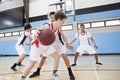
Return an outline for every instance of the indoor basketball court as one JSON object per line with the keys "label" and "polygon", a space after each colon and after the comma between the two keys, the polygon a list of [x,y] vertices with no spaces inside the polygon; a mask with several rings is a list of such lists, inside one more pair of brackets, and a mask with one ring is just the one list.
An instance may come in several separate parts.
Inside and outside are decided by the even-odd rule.
{"label": "indoor basketball court", "polygon": [[[72,68],[73,71],[75,75],[76,79],[77,80],[119,80],[120,78],[119,73],[120,75],[120,56],[116,55],[109,55],[109,56],[107,55],[103,56],[105,55],[100,55],[100,60],[103,64],[102,66],[100,65],[96,65],[94,60],[93,57],[94,56],[83,56],[78,59],[78,63],[77,66],[73,67]],[[17,57],[0,57],[0,61],[1,65],[0,70],[0,80],[19,80],[20,76],[22,73],[24,66],[17,67],[18,71],[19,72],[13,72],[13,71],[9,69],[9,65],[11,65],[13,61],[15,61]],[[52,66],[53,62],[51,61],[54,61],[50,58],[48,58],[44,65],[40,74],[41,75],[33,78],[31,78],[27,77],[26,80],[53,80],[52,75],[51,77],[52,71]],[[60,61],[59,69],[58,73],[60,78],[59,80],[69,80],[69,75],[68,77],[67,72],[65,64],[64,65],[62,58]],[[29,73],[31,74],[33,73],[37,66],[37,64],[36,64],[32,71]],[[73,62],[73,56],[69,56],[70,62]],[[25,65],[27,62],[28,57],[27,57],[24,62],[23,64]]]}
{"label": "indoor basketball court", "polygon": [[[0,65],[0,80],[120,80],[120,48],[119,43],[120,39],[119,34],[120,36],[120,0],[107,0],[101,1],[95,0],[89,1],[91,0],[47,0],[49,1],[43,0],[0,0]],[[40,67],[37,66],[41,63],[44,65]],[[57,54],[51,56],[52,52]],[[30,76],[34,74],[36,75],[30,78]],[[60,15],[63,13],[63,19]],[[55,19],[52,22],[52,16]],[[51,28],[49,30],[42,28],[47,28]],[[56,43],[60,43],[62,45],[57,45]],[[57,62],[58,58],[60,63],[55,63]],[[34,73],[37,69],[37,74]],[[71,41],[75,39],[74,43]],[[57,15],[60,11],[61,14]],[[49,55],[46,53],[51,52]],[[39,31],[43,29],[43,32]],[[43,46],[51,46],[49,47],[45,47]],[[46,61],[44,58],[42,57],[46,57]],[[55,68],[57,64],[57,69]],[[16,46],[19,46],[17,49]],[[21,48],[20,46],[22,46],[22,50]],[[59,59],[59,55],[61,56]],[[66,18],[67,15],[67,20]],[[58,22],[57,20],[58,17]],[[53,74],[58,74],[56,75]]]}

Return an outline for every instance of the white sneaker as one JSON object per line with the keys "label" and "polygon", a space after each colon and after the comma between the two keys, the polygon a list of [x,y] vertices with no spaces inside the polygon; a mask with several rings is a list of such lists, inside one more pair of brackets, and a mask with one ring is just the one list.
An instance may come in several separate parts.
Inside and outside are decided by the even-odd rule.
{"label": "white sneaker", "polygon": [[21,77],[20,80],[24,80],[26,79]]}
{"label": "white sneaker", "polygon": [[54,80],[59,80],[59,77],[57,73],[53,73],[52,75]]}

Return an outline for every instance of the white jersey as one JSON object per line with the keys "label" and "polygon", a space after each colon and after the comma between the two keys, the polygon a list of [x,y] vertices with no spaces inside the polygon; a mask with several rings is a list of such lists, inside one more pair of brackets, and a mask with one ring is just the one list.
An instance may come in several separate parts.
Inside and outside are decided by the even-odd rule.
{"label": "white jersey", "polygon": [[89,32],[85,32],[85,34],[77,33],[76,32],[75,38],[79,39],[80,45],[81,46],[83,46],[90,45],[89,40],[89,39],[91,36]]}
{"label": "white jersey", "polygon": [[[64,45],[64,42],[61,37],[60,28],[58,28],[58,29],[54,31],[56,36],[56,38],[54,42],[55,43],[59,44],[57,43],[59,43],[63,45]],[[45,23],[47,24],[46,28],[45,26],[44,29],[51,28],[53,31],[53,23]],[[48,26],[48,25],[49,25],[50,26]]]}
{"label": "white jersey", "polygon": [[[30,56],[29,56],[32,61],[39,61],[40,57],[40,54],[43,54],[43,56],[47,57],[51,54],[57,51],[58,52],[61,54],[62,53],[66,53],[66,50],[64,45],[62,45],[60,39],[59,41],[58,32],[57,34],[58,30],[55,31],[56,38],[54,42],[52,42],[54,43],[48,46],[42,45],[43,44],[38,44],[38,48],[36,44],[37,43],[36,41],[34,45],[33,41],[34,43],[34,39],[32,42],[30,53]],[[41,30],[42,29],[44,29],[51,28],[53,30],[52,24],[50,23],[46,23],[47,25],[42,26]],[[49,25],[49,26],[48,27],[48,25]]]}
{"label": "white jersey", "polygon": [[26,40],[28,35],[31,35],[29,34],[31,33],[26,31],[22,33],[19,38],[16,44],[16,46],[24,45],[24,44]]}
{"label": "white jersey", "polygon": [[[52,45],[51,45],[58,53],[59,51],[59,55],[60,54],[66,53],[66,48],[64,44],[64,40],[63,42],[60,31],[62,29],[59,28],[54,31],[56,36],[56,38]],[[47,25],[47,28],[51,28],[53,31],[53,24],[51,23]],[[49,25],[49,26],[48,27],[48,25]]]}
{"label": "white jersey", "polygon": [[89,39],[91,36],[89,32],[85,32],[85,34],[77,33],[75,37],[79,39],[80,45],[77,49],[76,52],[79,52],[81,56],[83,54],[84,52],[85,51],[86,51],[90,54],[95,54],[96,52],[92,46],[90,46]]}

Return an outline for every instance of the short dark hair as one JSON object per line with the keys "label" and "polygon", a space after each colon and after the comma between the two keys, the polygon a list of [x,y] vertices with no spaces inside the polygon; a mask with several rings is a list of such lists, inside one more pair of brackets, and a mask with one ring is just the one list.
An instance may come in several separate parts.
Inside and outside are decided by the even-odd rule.
{"label": "short dark hair", "polygon": [[85,27],[85,25],[83,24],[81,24],[80,27],[82,26]]}
{"label": "short dark hair", "polygon": [[56,13],[53,11],[51,12],[50,12],[49,16],[54,15]]}
{"label": "short dark hair", "polygon": [[62,11],[60,10],[56,12],[54,16],[56,22],[58,19],[62,20],[63,19],[67,19],[67,17],[65,13]]}
{"label": "short dark hair", "polygon": [[26,24],[24,28],[24,30],[26,30],[31,28],[33,27],[29,24]]}

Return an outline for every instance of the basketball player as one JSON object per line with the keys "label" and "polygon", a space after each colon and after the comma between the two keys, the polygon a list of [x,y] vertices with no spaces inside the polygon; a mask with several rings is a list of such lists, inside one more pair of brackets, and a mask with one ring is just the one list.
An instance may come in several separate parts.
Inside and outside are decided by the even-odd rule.
{"label": "basketball player", "polygon": [[[34,73],[29,76],[31,78],[40,75],[40,71],[47,57],[47,56],[42,56],[40,63],[39,63],[39,65],[37,69]],[[55,12],[50,12],[49,17],[50,18],[50,24],[54,22],[54,14],[55,14]],[[53,72],[57,70],[54,70]],[[47,23],[46,23],[47,24]],[[47,25],[48,26],[48,25]]]}
{"label": "basketball player", "polygon": [[[46,27],[48,27],[54,30],[56,34],[56,39],[54,43],[53,42],[52,46],[49,47],[53,47],[56,51],[57,49],[56,55],[57,53],[57,52],[62,56],[66,65],[67,66],[70,78],[70,80],[75,80],[75,78],[72,72],[69,61],[66,55],[66,51],[65,46],[65,44],[67,48],[71,49],[73,48],[69,45],[67,40],[62,31],[61,27],[63,24],[66,18],[67,18],[65,14],[61,11],[57,11],[54,16],[55,21],[51,24],[53,25],[46,25]],[[57,65],[57,68],[53,70],[53,76],[56,76],[54,77],[58,76],[57,73],[59,62],[55,64],[54,65],[54,66]],[[34,72],[33,74],[36,74],[38,71],[39,73],[42,66],[40,65],[37,70],[36,73]],[[49,53],[44,52],[43,56],[45,56],[49,54],[50,54],[50,50]],[[41,65],[41,62],[43,66],[43,64],[42,59],[40,63]],[[46,58],[44,58],[43,60],[44,62]],[[24,74],[22,77],[26,77]]]}
{"label": "basketball player", "polygon": [[29,61],[27,65],[26,65],[21,77],[20,80],[25,80],[26,76],[27,77],[31,70],[34,66],[36,62],[40,60],[40,56],[44,54],[42,53],[47,53],[45,54],[52,53],[48,55],[52,56],[50,57],[54,57],[55,61],[54,59],[54,69],[58,67],[55,66],[59,66],[55,64],[59,63],[59,56],[60,55],[56,54],[56,50],[52,47],[48,46],[45,46],[41,44],[38,38],[39,37],[38,34],[39,33],[41,32],[37,30],[33,33],[33,39],[31,43],[31,48],[29,57]]}
{"label": "basketball player", "polygon": [[[54,16],[55,20],[51,26],[49,25],[45,25],[41,28],[43,29],[44,28],[50,28],[54,30],[57,35],[56,34],[56,39],[54,43],[53,43],[51,47],[51,45],[47,47],[46,49],[42,50],[43,53],[43,56],[45,56],[52,53],[52,55],[55,51],[56,50],[57,50],[56,55],[57,53],[57,52],[62,51],[60,52],[67,66],[69,74],[71,80],[75,80],[75,78],[72,72],[69,61],[65,53],[66,49],[65,51],[65,46],[63,42],[61,42],[59,38],[61,37],[62,35],[64,42],[65,40],[66,46],[67,48],[72,49],[70,45],[68,44],[67,40],[64,35],[61,29],[61,27],[67,17],[66,16],[62,11],[57,11],[59,12],[56,12]],[[28,74],[34,65],[37,58],[35,58],[40,56],[38,54],[36,57],[34,53],[40,54],[40,52],[42,51],[38,52],[35,51],[41,50],[41,49],[42,48],[46,48],[44,47],[45,46],[42,47],[40,46],[41,48],[39,49],[38,50],[34,48],[34,51],[31,46],[30,57],[30,62],[26,68],[25,69],[22,75],[21,80],[25,80],[25,76],[26,78]],[[56,76],[57,76],[56,73],[58,69],[56,69],[53,70],[53,75]],[[57,68],[58,68],[59,63],[58,61],[55,65],[54,63],[54,67],[56,64]],[[59,58],[56,57],[57,60],[59,61]],[[58,37],[59,35],[60,37]],[[50,49],[51,48],[53,49]]]}
{"label": "basketball player", "polygon": [[90,54],[94,54],[95,60],[96,60],[96,64],[102,65],[102,63],[98,62],[98,54],[97,56],[96,52],[92,46],[90,45],[89,40],[90,39],[93,43],[95,48],[97,49],[98,47],[95,42],[95,41],[92,37],[89,32],[85,31],[85,27],[82,23],[80,26],[80,32],[76,34],[75,38],[69,43],[72,44],[75,40],[79,39],[80,43],[79,47],[78,47],[76,52],[75,55],[74,60],[74,64],[70,65],[72,66],[76,66],[76,62],[78,58],[79,55],[82,55],[85,50]]}
{"label": "basketball player", "polygon": [[17,65],[21,65],[21,63],[26,56],[26,52],[25,51],[24,46],[26,42],[25,43],[26,39],[32,40],[32,38],[30,34],[31,26],[30,24],[26,24],[24,28],[25,31],[22,33],[17,42],[15,48],[16,46],[17,53],[18,51],[19,56],[18,60],[11,66],[11,68],[13,71],[17,71],[16,67]]}
{"label": "basketball player", "polygon": [[[54,61],[54,67],[53,65],[54,69],[53,71],[57,70],[58,69],[59,61],[60,56],[59,55],[53,47],[49,46],[45,46],[39,43],[40,46],[37,48],[35,45],[38,41],[37,36],[39,35],[37,34],[39,31],[38,32],[39,28],[36,32],[35,31],[33,35],[33,39],[32,43],[33,45],[31,45],[30,55],[29,58],[29,62],[25,68],[25,69],[20,80],[25,80],[25,79],[31,70],[34,66],[36,62],[40,60],[40,55],[43,56],[41,60],[42,65],[43,64],[46,58],[46,55],[48,57],[49,56],[53,57]],[[51,21],[53,21],[53,17],[51,16],[53,16],[55,12],[51,12],[50,15]],[[47,26],[45,25],[41,27],[40,26],[40,30],[45,28],[49,28],[48,24]],[[33,44],[34,42],[35,44]],[[44,56],[45,54],[45,58]]]}

